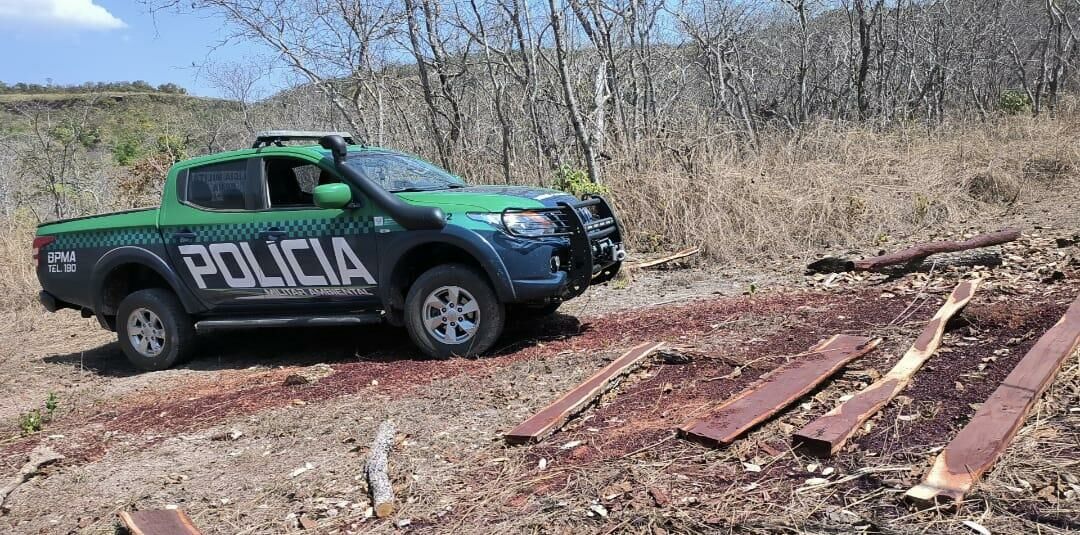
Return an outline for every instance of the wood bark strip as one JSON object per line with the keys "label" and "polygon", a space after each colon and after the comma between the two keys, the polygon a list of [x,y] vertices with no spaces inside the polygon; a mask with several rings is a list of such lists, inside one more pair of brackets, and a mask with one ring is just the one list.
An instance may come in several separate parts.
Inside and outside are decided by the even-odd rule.
{"label": "wood bark strip", "polygon": [[119,514],[121,522],[131,535],[201,535],[200,531],[196,528],[190,518],[183,511],[176,509],[172,510],[124,511]]}
{"label": "wood bark strip", "polygon": [[39,446],[30,453],[28,461],[24,464],[16,475],[6,484],[0,490],[0,509],[2,509],[7,496],[22,484],[32,477],[44,466],[63,459],[63,456],[46,446]]}
{"label": "wood bark strip", "polygon": [[1011,442],[1035,404],[1051,383],[1066,361],[1080,346],[1080,297],[1078,297],[1060,320],[1039,339],[1001,384],[979,408],[972,419],[940,453],[922,483],[912,488],[905,494],[905,498],[918,504],[928,505],[951,500],[955,504],[959,503],[984,473],[989,470]]}
{"label": "wood bark strip", "polygon": [[880,343],[880,339],[842,335],[836,335],[810,349],[808,353],[771,372],[749,388],[722,403],[706,417],[692,421],[680,427],[679,432],[681,436],[713,446],[730,444],[751,428],[767,419],[810,391],[849,362],[873,350]]}
{"label": "wood bark strip", "polygon": [[1005,229],[999,231],[975,236],[964,241],[943,241],[922,243],[893,253],[853,261],[840,258],[824,258],[807,265],[807,271],[825,273],[855,271],[878,271],[890,266],[913,265],[933,254],[962,251],[998,245],[1016,240],[1022,233],[1017,229]]}
{"label": "wood bark strip", "polygon": [[914,344],[888,373],[850,399],[839,405],[821,417],[811,422],[795,433],[793,437],[793,444],[805,453],[820,457],[828,457],[836,453],[865,422],[904,389],[918,370],[939,348],[948,320],[967,305],[981,281],[977,279],[961,282],[926,326]]}
{"label": "wood bark strip", "polygon": [[610,388],[618,378],[632,371],[651,353],[663,346],[662,342],[648,342],[633,347],[581,384],[504,435],[506,442],[513,444],[537,442],[561,428],[567,421]]}
{"label": "wood bark strip", "polygon": [[393,488],[389,478],[388,455],[394,444],[396,430],[392,421],[386,420],[381,423],[372,444],[366,466],[366,473],[369,487],[372,497],[373,508],[377,517],[384,518],[392,515],[395,509]]}

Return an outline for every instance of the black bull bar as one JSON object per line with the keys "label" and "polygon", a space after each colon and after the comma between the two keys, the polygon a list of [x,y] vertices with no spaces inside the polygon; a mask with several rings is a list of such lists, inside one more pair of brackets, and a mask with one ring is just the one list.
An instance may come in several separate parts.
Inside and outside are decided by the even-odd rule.
{"label": "black bull bar", "polygon": [[[597,284],[611,280],[618,272],[625,255],[622,243],[622,229],[608,202],[600,196],[590,196],[576,203],[558,202],[556,207],[532,209],[507,209],[502,212],[503,227],[512,235],[523,238],[552,237],[567,237],[569,242],[566,271],[568,276],[563,298],[567,299],[581,295],[590,284]],[[516,232],[506,221],[506,216],[513,213],[542,214],[555,224],[555,231],[538,236],[527,235]]]}

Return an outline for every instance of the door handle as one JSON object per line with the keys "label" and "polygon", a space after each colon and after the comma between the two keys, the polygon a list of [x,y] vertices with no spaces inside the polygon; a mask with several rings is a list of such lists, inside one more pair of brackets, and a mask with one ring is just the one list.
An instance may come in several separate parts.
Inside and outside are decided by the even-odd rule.
{"label": "door handle", "polygon": [[275,227],[265,230],[261,231],[258,236],[262,239],[265,239],[269,241],[277,241],[287,236],[287,232]]}
{"label": "door handle", "polygon": [[185,230],[178,231],[173,234],[173,237],[177,239],[180,242],[191,241],[196,240],[197,234],[187,229],[183,229]]}

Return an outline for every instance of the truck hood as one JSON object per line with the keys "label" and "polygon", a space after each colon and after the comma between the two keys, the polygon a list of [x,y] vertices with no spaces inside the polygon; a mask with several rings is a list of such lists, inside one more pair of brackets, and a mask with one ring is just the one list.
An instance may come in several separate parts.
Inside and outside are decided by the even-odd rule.
{"label": "truck hood", "polygon": [[526,186],[506,186],[490,185],[488,186],[472,186],[447,190],[399,193],[400,197],[412,204],[443,207],[451,209],[455,208],[476,211],[499,212],[508,208],[531,208],[554,207],[560,202],[577,202],[576,197],[561,191],[552,189]]}

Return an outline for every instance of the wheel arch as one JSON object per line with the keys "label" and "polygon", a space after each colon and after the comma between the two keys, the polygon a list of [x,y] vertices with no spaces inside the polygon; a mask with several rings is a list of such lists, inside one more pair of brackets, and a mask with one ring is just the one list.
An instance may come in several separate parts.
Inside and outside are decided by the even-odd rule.
{"label": "wheel arch", "polygon": [[93,309],[102,325],[111,330],[115,327],[108,318],[114,317],[121,300],[132,292],[147,288],[159,287],[167,289],[174,293],[188,313],[197,313],[205,310],[204,306],[191,294],[172,268],[160,256],[149,250],[139,247],[127,246],[113,249],[101,257],[95,265],[90,286],[93,290]]}
{"label": "wheel arch", "polygon": [[411,231],[385,249],[380,251],[380,272],[385,283],[379,285],[380,297],[389,314],[395,314],[404,309],[404,299],[409,287],[421,273],[437,265],[451,263],[461,263],[475,267],[487,278],[499,299],[505,302],[513,300],[515,294],[506,266],[492,247],[479,237],[459,236],[451,231],[451,226],[439,232]]}

